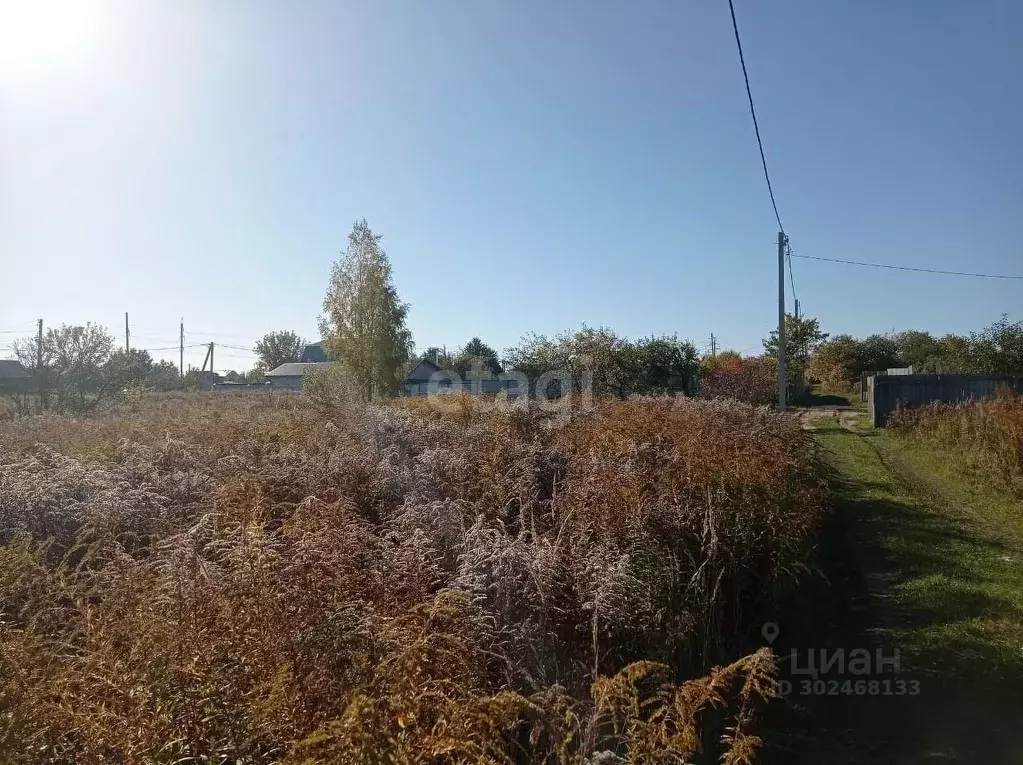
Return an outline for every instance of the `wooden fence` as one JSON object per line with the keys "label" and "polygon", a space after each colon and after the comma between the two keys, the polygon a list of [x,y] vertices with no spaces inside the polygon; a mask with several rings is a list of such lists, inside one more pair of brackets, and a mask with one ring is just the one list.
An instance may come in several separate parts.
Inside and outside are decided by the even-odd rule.
{"label": "wooden fence", "polygon": [[1023,377],[1014,375],[982,374],[924,374],[918,375],[876,375],[868,378],[867,382],[870,419],[874,427],[884,427],[889,414],[901,407],[922,406],[937,402],[946,403],[957,403],[992,395],[999,387],[1008,387],[1023,394]]}

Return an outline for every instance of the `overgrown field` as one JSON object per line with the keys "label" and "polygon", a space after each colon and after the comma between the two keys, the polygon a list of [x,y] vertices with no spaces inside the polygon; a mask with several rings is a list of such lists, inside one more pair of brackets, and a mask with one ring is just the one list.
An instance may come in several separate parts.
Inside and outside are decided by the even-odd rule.
{"label": "overgrown field", "polygon": [[888,423],[892,433],[902,437],[918,439],[956,448],[958,454],[965,458],[960,465],[994,477],[1023,498],[1023,397],[1006,390],[986,399],[960,404],[937,404],[926,407],[899,410],[891,416]]}
{"label": "overgrown field", "polygon": [[154,396],[134,408],[88,419],[24,418],[0,429],[0,751],[4,763],[338,763],[631,762],[751,761],[756,745],[756,714],[772,687],[773,661],[766,649],[744,656],[771,606],[804,570],[827,499],[823,472],[811,438],[793,421],[738,403],[661,399],[603,403],[566,421],[538,411],[498,411],[466,398],[442,414],[421,401],[376,408],[325,411],[298,397],[255,395]]}

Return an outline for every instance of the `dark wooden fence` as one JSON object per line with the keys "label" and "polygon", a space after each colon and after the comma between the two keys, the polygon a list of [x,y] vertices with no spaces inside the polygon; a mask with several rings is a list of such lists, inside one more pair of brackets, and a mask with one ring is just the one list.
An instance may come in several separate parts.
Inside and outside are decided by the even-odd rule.
{"label": "dark wooden fence", "polygon": [[923,374],[919,375],[876,375],[868,379],[868,399],[871,422],[874,427],[884,427],[889,414],[899,408],[921,406],[937,402],[946,403],[963,402],[993,394],[998,388],[1008,387],[1023,395],[1023,377],[1014,375],[982,374]]}

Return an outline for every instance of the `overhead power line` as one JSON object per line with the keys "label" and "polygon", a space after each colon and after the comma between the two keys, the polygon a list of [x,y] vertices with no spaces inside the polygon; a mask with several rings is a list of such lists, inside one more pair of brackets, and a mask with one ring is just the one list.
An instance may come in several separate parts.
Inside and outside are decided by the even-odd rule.
{"label": "overhead power line", "polygon": [[786,245],[786,253],[788,261],[788,268],[790,283],[794,304],[799,303],[794,284],[794,278],[791,260],[792,256],[791,248]]}
{"label": "overhead power line", "polygon": [[[154,351],[179,350],[181,346],[177,345],[172,346],[151,348],[143,348],[137,350]],[[207,348],[209,344],[203,343],[199,344],[193,344],[182,346],[185,348],[198,348],[200,347]]]}
{"label": "overhead power line", "polygon": [[733,1],[729,0],[729,6],[733,28],[747,93],[750,110],[763,167],[764,174],[776,220],[780,231],[784,232],[784,228],[781,222],[769,174],[752,95],[737,24]]}
{"label": "overhead power line", "polygon": [[790,252],[790,257],[868,267],[897,270],[982,278],[996,279],[1023,280],[1023,275],[991,274],[935,269],[856,261],[816,256],[794,254]]}

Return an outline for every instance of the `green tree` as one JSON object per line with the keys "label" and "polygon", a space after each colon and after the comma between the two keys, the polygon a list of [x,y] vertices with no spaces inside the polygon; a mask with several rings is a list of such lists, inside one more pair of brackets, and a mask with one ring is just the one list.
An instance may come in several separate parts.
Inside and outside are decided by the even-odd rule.
{"label": "green tree", "polygon": [[177,366],[173,362],[167,361],[155,362],[147,378],[147,384],[154,389],[158,391],[164,391],[179,390],[183,388],[183,382]]}
{"label": "green tree", "polygon": [[831,386],[851,385],[858,377],[857,367],[859,355],[859,342],[850,335],[842,334],[830,338],[820,344],[814,352],[807,366],[807,376]]}
{"label": "green tree", "polygon": [[109,367],[107,363],[112,356],[114,339],[106,329],[88,322],[85,326],[63,326],[47,330],[42,341],[42,366],[38,365],[38,344],[36,338],[14,343],[15,354],[33,373],[38,387],[41,405],[45,408],[55,408],[60,411],[83,412],[116,393],[123,385],[120,366]]}
{"label": "green tree", "polygon": [[577,377],[580,370],[586,370],[594,395],[624,397],[635,391],[638,360],[633,347],[627,339],[619,336],[608,327],[591,328],[584,325],[574,333],[565,333],[560,339],[567,352],[568,369]]}
{"label": "green tree", "polygon": [[855,372],[857,377],[863,372],[876,372],[902,366],[902,359],[900,358],[898,346],[894,338],[885,335],[873,334],[859,341],[858,345]]}
{"label": "green tree", "polygon": [[[828,334],[821,331],[818,319],[810,317],[797,317],[787,314],[785,320],[786,345],[785,358],[790,389],[795,389],[797,381],[804,377],[809,360],[819,345],[828,338]],[[763,339],[765,355],[777,361],[779,345],[777,330],[773,330],[768,338]]]}
{"label": "green tree", "polygon": [[904,366],[912,366],[916,372],[932,371],[937,361],[938,349],[937,341],[928,331],[910,330],[897,333],[894,338],[900,364]]}
{"label": "green tree", "polygon": [[1003,315],[999,320],[979,332],[972,333],[970,338],[972,371],[979,373],[993,373],[1016,374],[1023,373],[1023,322],[1010,322],[1007,315]]}
{"label": "green tree", "polygon": [[572,377],[577,387],[582,384],[584,374],[588,376],[593,394],[623,396],[630,392],[629,386],[634,376],[633,365],[635,360],[631,345],[608,328],[591,328],[584,325],[580,330],[563,332],[552,339],[534,333],[523,337],[519,345],[506,350],[509,367],[522,373],[534,381],[546,374],[562,373]]}
{"label": "green tree", "polygon": [[263,368],[268,371],[274,369],[284,363],[299,361],[307,342],[293,331],[275,331],[268,333],[254,345],[254,349]]}
{"label": "green tree", "polygon": [[688,394],[694,393],[699,370],[700,362],[695,346],[687,341],[680,341],[676,335],[666,336],[650,337],[637,341],[634,345],[634,374],[631,386],[633,391],[643,393],[660,393],[681,390]]}
{"label": "green tree", "polygon": [[198,369],[193,368],[188,371],[184,377],[183,381],[183,385],[186,390],[195,391],[201,390],[205,381],[206,373]]}
{"label": "green tree", "polygon": [[380,245],[381,236],[374,234],[364,219],[357,222],[349,236],[346,250],[334,265],[321,319],[321,329],[325,337],[328,352],[343,363],[350,378],[364,388],[367,397],[398,392],[402,372],[409,360],[413,345],[410,331],[406,327],[408,305],[401,302],[392,281],[392,272],[388,257]]}
{"label": "green tree", "polygon": [[153,371],[154,363],[148,351],[137,349],[124,350],[119,349],[112,352],[109,358],[105,363],[105,374],[109,375],[120,386],[145,383]]}
{"label": "green tree", "polygon": [[496,351],[485,343],[478,337],[474,337],[461,348],[451,362],[450,366],[463,377],[471,370],[478,367],[485,372],[495,376],[500,374],[504,371]]}
{"label": "green tree", "polygon": [[505,349],[505,355],[509,368],[521,372],[531,380],[535,380],[547,373],[567,369],[571,349],[563,337],[552,339],[536,333],[530,333],[522,337],[518,345]]}
{"label": "green tree", "polygon": [[257,362],[252,369],[245,373],[245,379],[251,383],[264,383],[269,379],[266,374],[267,369],[265,367],[261,362]]}

